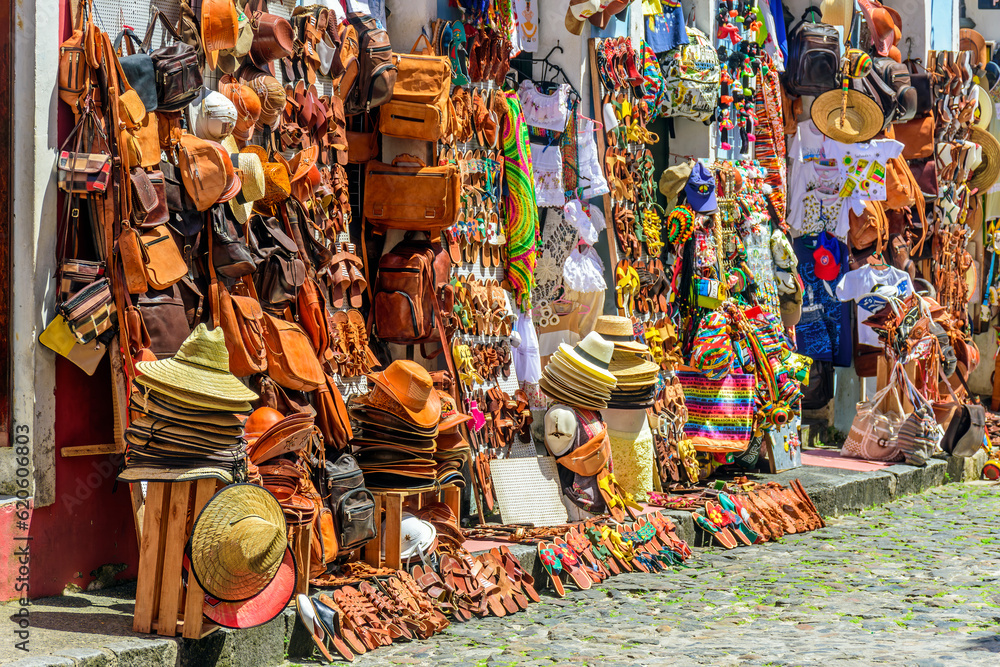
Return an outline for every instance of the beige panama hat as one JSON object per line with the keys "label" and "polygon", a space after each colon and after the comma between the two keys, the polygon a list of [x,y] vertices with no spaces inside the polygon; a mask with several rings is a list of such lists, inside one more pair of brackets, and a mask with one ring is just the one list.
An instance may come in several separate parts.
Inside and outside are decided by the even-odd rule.
{"label": "beige panama hat", "polygon": [[594,329],[598,333],[605,339],[612,342],[616,350],[625,350],[637,353],[648,353],[649,349],[647,345],[636,341],[632,321],[627,317],[607,315],[602,315],[597,318]]}

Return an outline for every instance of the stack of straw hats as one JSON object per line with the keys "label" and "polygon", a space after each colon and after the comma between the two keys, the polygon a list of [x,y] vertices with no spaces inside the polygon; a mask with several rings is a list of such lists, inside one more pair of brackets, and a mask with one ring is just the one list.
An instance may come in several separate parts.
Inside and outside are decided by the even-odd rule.
{"label": "stack of straw hats", "polygon": [[435,458],[442,408],[440,394],[433,388],[433,381],[428,371],[413,361],[396,360],[380,373],[369,376],[373,388],[368,394],[352,398],[348,407],[350,415],[360,423],[352,443],[356,448],[355,457],[364,474],[366,486],[371,489],[433,489],[438,482],[438,464]]}
{"label": "stack of straw hats", "polygon": [[608,371],[614,350],[614,344],[595,332],[591,332],[573,348],[566,344],[561,344],[544,369],[538,385],[544,393],[554,401],[577,408],[594,410],[606,408],[617,381],[614,375]]}
{"label": "stack of straw hats", "polygon": [[162,360],[136,363],[138,387],[131,396],[132,421],[125,434],[128,450],[125,470],[118,476],[121,481],[183,481],[211,477],[230,482],[241,475],[236,471],[245,467],[246,452],[243,422],[236,414],[250,412],[250,402],[258,397],[229,372],[229,361],[222,328],[210,330],[201,323],[184,342],[174,357]]}
{"label": "stack of straw hats", "polygon": [[629,318],[617,316],[600,316],[595,323],[595,331],[605,339],[613,343],[614,349],[609,369],[618,381],[612,393],[607,407],[623,409],[644,409],[651,406],[655,395],[659,366],[647,358],[649,351],[648,346],[635,340],[633,325]]}

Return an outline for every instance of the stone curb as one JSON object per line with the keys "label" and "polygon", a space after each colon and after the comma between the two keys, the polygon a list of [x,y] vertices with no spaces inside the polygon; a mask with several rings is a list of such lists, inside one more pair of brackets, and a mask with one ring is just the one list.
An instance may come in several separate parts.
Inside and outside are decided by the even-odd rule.
{"label": "stone curb", "polygon": [[[53,655],[30,657],[11,663],[8,667],[200,667],[206,665],[221,667],[266,667],[283,664],[286,656],[294,659],[309,656],[313,647],[311,640],[297,622],[295,612],[288,610],[266,625],[239,632],[221,629],[198,641],[179,639],[126,639],[97,649],[83,648],[63,651]],[[886,503],[901,496],[917,494],[943,484],[976,480],[986,460],[985,452],[980,451],[975,457],[935,459],[922,468],[900,464],[876,471],[856,472],[823,468],[805,467],[772,475],[748,475],[758,481],[776,481],[786,485],[791,479],[799,479],[822,514],[828,516],[851,513]],[[696,533],[690,511],[664,511],[676,524],[680,536],[693,546],[706,546],[709,542],[701,530]],[[544,582],[547,576],[538,560],[535,546],[511,544],[510,549],[527,571],[532,572],[537,582]]]}

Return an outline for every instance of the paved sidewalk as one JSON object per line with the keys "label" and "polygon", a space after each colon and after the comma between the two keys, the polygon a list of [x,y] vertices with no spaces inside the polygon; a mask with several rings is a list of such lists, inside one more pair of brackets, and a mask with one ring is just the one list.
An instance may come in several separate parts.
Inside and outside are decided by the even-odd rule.
{"label": "paved sidewalk", "polygon": [[[564,602],[553,598],[507,620],[489,620],[451,627],[444,636],[431,641],[384,649],[359,659],[365,665],[397,659],[403,664],[420,664],[436,651],[446,650],[450,659],[463,658],[473,664],[497,654],[508,664],[530,658],[506,651],[524,638],[548,640],[557,659],[572,663],[565,658],[576,651],[595,649],[583,640],[609,631],[594,623],[623,617],[635,619],[623,627],[617,650],[591,664],[622,660],[626,664],[659,664],[673,660],[676,652],[654,647],[652,662],[628,658],[627,637],[657,641],[655,629],[663,624],[682,632],[693,631],[695,622],[702,632],[669,640],[679,646],[694,641],[713,646],[736,646],[744,655],[776,639],[769,634],[754,631],[737,641],[729,622],[733,616],[727,607],[707,608],[699,599],[702,591],[714,604],[731,604],[730,595],[749,602],[751,592],[795,583],[796,572],[783,573],[782,565],[798,557],[824,562],[828,550],[853,549],[855,540],[867,548],[873,535],[840,536],[839,520],[833,519],[829,529],[786,539],[783,544],[748,548],[723,555],[697,548],[694,567],[679,574],[626,576],[612,579],[604,592],[572,593]],[[9,641],[0,641],[0,665],[16,664],[20,667],[206,667],[272,667],[312,646],[290,610],[260,628],[243,631],[220,630],[197,642],[137,634],[131,630],[135,590],[134,582],[105,591],[81,593],[32,601],[30,655],[14,649],[12,616],[18,608],[10,603],[0,603],[0,625]],[[763,481],[799,478],[826,517],[853,513],[977,475],[984,461],[969,459],[950,459],[919,468],[901,465],[862,471],[808,466],[781,474],[756,476]],[[661,610],[656,614],[633,612],[621,602],[646,589],[660,591],[652,600],[635,604]],[[709,613],[704,622],[690,614],[670,623],[660,620],[676,603]],[[538,577],[542,574],[533,549],[514,545],[512,549],[525,566]],[[689,513],[671,513],[682,536],[699,545]],[[997,527],[996,508],[968,523],[970,528],[984,533]],[[755,582],[751,577],[758,551],[767,563],[774,560],[775,572]],[[942,527],[929,504],[918,536]],[[735,567],[737,586],[722,574],[697,572],[724,564]],[[590,633],[575,637],[561,633],[559,621],[588,628]],[[975,486],[951,485],[943,494],[977,492]],[[953,544],[938,541],[941,558],[953,553]],[[498,633],[491,644],[481,638],[486,631]],[[936,500],[945,518],[949,501]],[[834,582],[822,580],[830,588],[841,585],[842,575]],[[960,534],[960,527],[951,527],[947,537]],[[762,619],[765,613],[757,610],[748,613]],[[807,571],[816,570],[815,563],[805,563]],[[727,664],[710,659],[705,664]]]}
{"label": "paved sidewalk", "polygon": [[685,665],[820,665],[830,667],[886,664],[895,666],[998,665],[1000,661],[1000,521],[1000,487],[978,483],[945,486],[852,516],[830,520],[827,529],[786,537],[782,542],[730,551],[701,550],[691,568],[658,575],[626,575],[612,578],[591,591],[569,591],[565,599],[549,597],[512,617],[457,624],[431,640],[391,646],[357,658],[353,665],[442,665],[468,667],[532,666]]}

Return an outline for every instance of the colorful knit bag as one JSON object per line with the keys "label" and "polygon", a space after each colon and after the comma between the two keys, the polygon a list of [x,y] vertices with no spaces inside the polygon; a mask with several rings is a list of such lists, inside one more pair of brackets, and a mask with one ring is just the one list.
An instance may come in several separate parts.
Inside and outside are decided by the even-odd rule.
{"label": "colorful knit bag", "polygon": [[691,360],[691,365],[700,372],[709,378],[715,380],[724,378],[730,371],[734,358],[734,354],[729,332],[728,320],[724,314],[718,311],[714,311],[705,316],[695,335],[692,345]]}
{"label": "colorful knit bag", "polygon": [[755,377],[751,374],[741,374],[731,373],[723,379],[711,379],[698,372],[676,371],[683,389],[688,416],[684,429],[685,438],[690,439],[698,451],[713,452],[743,452],[749,443],[752,433]]}

